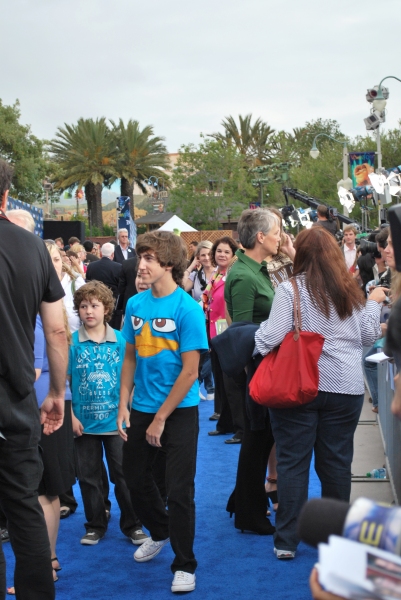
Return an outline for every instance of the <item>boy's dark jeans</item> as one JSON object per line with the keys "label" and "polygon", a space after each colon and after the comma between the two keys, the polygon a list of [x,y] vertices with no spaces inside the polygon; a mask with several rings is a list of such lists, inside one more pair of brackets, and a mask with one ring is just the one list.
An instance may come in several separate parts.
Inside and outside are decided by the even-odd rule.
{"label": "boy's dark jeans", "polygon": [[87,531],[95,531],[103,536],[106,532],[108,523],[105,509],[103,481],[102,477],[103,451],[104,447],[111,482],[115,484],[115,496],[120,509],[120,529],[128,537],[132,530],[141,528],[141,524],[132,507],[130,496],[122,471],[122,460],[123,440],[117,435],[99,435],[83,434],[82,436],[75,438],[75,453],[77,473],[83,501],[86,520],[85,527]]}
{"label": "boy's dark jeans", "polygon": [[168,513],[155,481],[152,468],[159,449],[151,446],[146,440],[146,431],[154,418],[154,414],[131,410],[130,427],[127,431],[128,439],[124,446],[123,461],[123,470],[131,495],[132,503],[138,516],[149,531],[154,542],[169,538],[175,555],[171,568],[173,573],[179,570],[194,574],[197,564],[193,551],[195,523],[194,481],[196,469],[197,443],[199,430],[198,407],[176,408],[167,419],[161,441],[162,445],[166,452],[166,484],[168,503]]}

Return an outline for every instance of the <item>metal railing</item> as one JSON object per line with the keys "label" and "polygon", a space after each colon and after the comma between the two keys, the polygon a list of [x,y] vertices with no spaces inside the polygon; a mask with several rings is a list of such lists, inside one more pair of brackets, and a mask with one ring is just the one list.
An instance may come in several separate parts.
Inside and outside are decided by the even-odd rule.
{"label": "metal railing", "polygon": [[391,412],[391,406],[393,395],[393,380],[394,376],[393,365],[388,361],[378,363],[378,386],[379,410],[378,419],[386,460],[387,475],[389,479],[396,504],[400,504],[401,496],[401,422]]}

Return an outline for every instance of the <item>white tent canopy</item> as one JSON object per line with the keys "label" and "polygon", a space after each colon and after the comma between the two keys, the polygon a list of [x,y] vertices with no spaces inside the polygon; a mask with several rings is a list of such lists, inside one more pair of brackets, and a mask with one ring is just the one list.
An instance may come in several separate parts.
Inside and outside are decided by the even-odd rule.
{"label": "white tent canopy", "polygon": [[159,229],[159,231],[167,231],[172,232],[176,231],[180,232],[193,232],[198,231],[188,224],[176,215],[174,215],[163,225]]}

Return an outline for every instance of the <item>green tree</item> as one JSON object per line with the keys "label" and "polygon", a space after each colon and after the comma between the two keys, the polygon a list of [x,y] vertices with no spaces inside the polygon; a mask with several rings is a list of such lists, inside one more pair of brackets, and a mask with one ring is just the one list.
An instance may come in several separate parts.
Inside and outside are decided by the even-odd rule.
{"label": "green tree", "polygon": [[163,177],[165,185],[169,179],[164,170],[170,167],[167,149],[163,137],[154,136],[153,126],[146,126],[141,130],[138,121],[129,120],[126,126],[120,118],[118,123],[111,121],[113,127],[112,134],[115,146],[115,153],[113,166],[117,177],[121,178],[121,195],[131,197],[131,211],[133,211],[134,183],[138,185],[142,191],[146,194],[144,183],[150,176]]}
{"label": "green tree", "polygon": [[30,126],[20,124],[20,105],[18,100],[11,106],[5,106],[0,99],[0,156],[14,166],[14,173],[11,194],[26,202],[30,203],[43,199],[42,181],[48,173],[48,165],[44,152],[44,143],[32,134]]}
{"label": "green tree", "polygon": [[183,219],[198,229],[218,229],[221,218],[226,217],[226,208],[232,208],[234,217],[239,214],[242,210],[248,206],[249,202],[256,198],[258,193],[250,184],[246,166],[246,157],[240,153],[231,145],[226,145],[220,141],[207,139],[197,147],[192,144],[182,146],[177,164],[172,177],[173,183],[170,206],[172,210],[178,212]]}
{"label": "green tree", "polygon": [[243,117],[239,115],[237,124],[233,116],[229,116],[224,119],[221,124],[224,129],[224,133],[214,133],[209,136],[221,142],[223,146],[234,146],[246,159],[246,165],[249,167],[254,167],[269,163],[272,157],[271,150],[271,141],[274,130],[265,122],[259,117],[252,125],[252,113]]}
{"label": "green tree", "polygon": [[59,190],[71,189],[76,186],[84,188],[91,225],[102,228],[103,224],[101,197],[103,185],[112,177],[116,177],[117,174],[114,167],[115,153],[112,137],[105,118],[95,119],[79,119],[76,125],[66,125],[57,129],[56,138],[52,140],[49,146],[49,150],[58,169],[54,179],[55,185]]}

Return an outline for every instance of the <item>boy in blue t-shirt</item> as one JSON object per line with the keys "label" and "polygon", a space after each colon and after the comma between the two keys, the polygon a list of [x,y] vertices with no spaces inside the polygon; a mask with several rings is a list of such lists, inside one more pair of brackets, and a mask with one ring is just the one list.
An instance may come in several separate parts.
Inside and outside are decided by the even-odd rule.
{"label": "boy in blue t-shirt", "polygon": [[[198,411],[199,397],[198,368],[200,353],[208,349],[204,316],[201,308],[180,286],[187,263],[186,250],[180,238],[172,233],[156,231],[139,236],[136,248],[139,262],[138,271],[143,282],[151,285],[150,289],[131,298],[127,304],[125,321],[122,333],[127,343],[121,378],[120,403],[117,422],[120,435],[126,442],[123,453],[123,469],[135,511],[145,526],[149,529],[151,536],[134,554],[136,562],[147,562],[158,554],[169,540],[175,555],[171,568],[174,576],[171,590],[176,593],[195,590],[195,571],[197,564],[193,551],[195,525],[194,480],[195,476],[198,432]],[[161,446],[166,453],[166,485],[168,501],[168,513],[155,481],[152,467]],[[135,390],[131,414],[127,409],[135,380]]]}
{"label": "boy in blue t-shirt", "polygon": [[72,421],[75,440],[76,468],[87,522],[85,523],[86,533],[81,540],[82,545],[95,545],[104,537],[108,523],[104,502],[102,470],[104,449],[111,480],[115,485],[115,495],[121,512],[120,523],[121,531],[136,545],[140,545],[148,538],[142,530],[140,522],[134,512],[122,470],[122,457],[123,443],[116,428],[120,386],[120,377],[125,351],[125,342],[120,332],[111,328],[107,323],[111,318],[114,306],[114,299],[111,291],[102,282],[92,281],[78,289],[74,295],[74,307],[83,323],[80,329],[73,334],[69,361],[68,373],[72,395]]}

